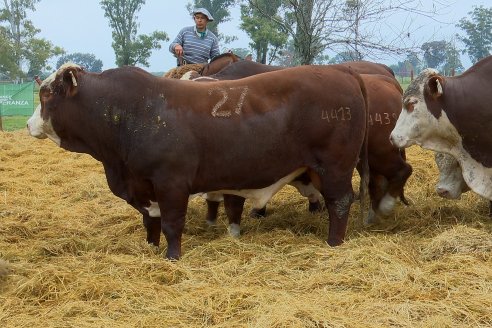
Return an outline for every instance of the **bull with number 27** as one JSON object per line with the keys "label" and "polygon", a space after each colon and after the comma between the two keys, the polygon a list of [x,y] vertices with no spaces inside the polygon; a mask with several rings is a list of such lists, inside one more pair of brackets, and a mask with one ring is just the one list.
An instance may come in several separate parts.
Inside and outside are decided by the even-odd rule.
{"label": "bull with number 27", "polygon": [[[138,68],[128,67],[107,70],[99,74],[86,72],[77,65],[65,64],[43,82],[40,88],[41,105],[27,122],[30,135],[39,138],[49,138],[61,147],[74,152],[88,153],[103,164],[109,187],[114,194],[122,198],[142,213],[149,243],[159,245],[161,230],[168,242],[166,258],[177,259],[181,256],[181,242],[189,196],[196,193],[218,191],[223,192],[228,212],[242,209],[243,196],[250,197],[252,193],[260,193],[256,197],[266,201],[285,184],[304,172],[308,173],[315,186],[321,191],[328,209],[330,222],[327,243],[333,246],[341,244],[346,233],[348,215],[353,198],[352,175],[360,155],[366,171],[362,186],[367,185],[367,114],[364,85],[359,75],[346,67],[336,66],[318,68],[306,66],[279,71],[239,80],[204,84],[156,77]],[[325,119],[327,112],[336,114],[329,120]]]}

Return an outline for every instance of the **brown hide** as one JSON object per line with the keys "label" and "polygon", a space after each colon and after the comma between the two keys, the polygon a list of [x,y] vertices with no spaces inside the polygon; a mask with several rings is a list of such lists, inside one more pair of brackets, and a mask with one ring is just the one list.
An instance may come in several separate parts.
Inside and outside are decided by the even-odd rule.
{"label": "brown hide", "polygon": [[[221,70],[214,74],[208,74],[208,76],[221,80],[234,80],[258,74],[283,69],[286,67],[267,65],[251,61],[239,61],[226,66]],[[389,67],[383,64],[364,61],[354,61],[350,62],[346,62],[339,64],[344,66],[349,67],[359,74],[379,74],[394,78],[394,73]]]}
{"label": "brown hide", "polygon": [[[492,112],[491,108],[492,100],[492,55],[483,59],[459,76],[453,77],[444,77],[437,75],[432,79],[425,82],[424,95],[427,107],[432,114],[438,119],[441,115],[441,111],[445,112],[450,121],[456,129],[461,137],[464,149],[470,154],[472,158],[488,168],[492,167],[492,135],[490,132],[492,128]],[[439,97],[436,91],[432,84],[436,79],[440,79],[443,92]],[[405,92],[405,96],[413,93],[418,94],[420,90],[409,90]]]}
{"label": "brown hide", "polygon": [[328,244],[337,245],[343,241],[352,197],[351,179],[360,151],[365,145],[366,127],[365,87],[359,75],[342,66],[310,67],[304,66],[233,81],[224,81],[208,84],[154,77],[143,70],[131,67],[109,70],[100,74],[78,71],[76,78],[77,86],[58,83],[67,72],[61,70],[51,83],[43,84],[40,91],[43,118],[51,123],[64,149],[88,153],[103,163],[112,191],[140,210],[151,200],[158,202],[161,212],[161,227],[168,243],[166,257],[178,259],[181,254],[181,239],[189,194],[226,189],[256,189],[265,187],[302,167],[319,179],[330,217]]}
{"label": "brown hide", "polygon": [[[372,207],[376,213],[381,214],[378,210],[381,199],[387,193],[395,198],[399,197],[404,203],[408,204],[404,197],[404,186],[412,171],[411,167],[406,161],[404,151],[393,146],[389,140],[389,136],[395,124],[402,107],[401,97],[403,92],[391,69],[383,64],[364,61],[356,61],[339,64],[350,68],[361,74],[366,86],[368,98],[369,124],[369,142],[368,146],[369,164],[371,175],[370,192]],[[233,80],[253,75],[281,70],[283,67],[266,65],[249,61],[241,61],[228,66],[218,73],[210,76],[219,80]],[[210,82],[210,80],[196,79],[200,82]]]}

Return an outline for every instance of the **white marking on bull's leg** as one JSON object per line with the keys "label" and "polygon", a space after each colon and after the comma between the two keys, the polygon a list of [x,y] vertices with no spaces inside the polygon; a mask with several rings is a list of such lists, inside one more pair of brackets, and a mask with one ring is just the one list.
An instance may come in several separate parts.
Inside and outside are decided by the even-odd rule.
{"label": "white marking on bull's leg", "polygon": [[378,209],[381,214],[381,215],[386,216],[390,214],[392,212],[396,202],[396,198],[395,198],[388,194],[384,194],[386,195],[381,199]]}
{"label": "white marking on bull's leg", "polygon": [[233,223],[229,225],[228,230],[230,236],[234,238],[238,238],[240,235],[240,225],[235,223]]}
{"label": "white marking on bull's leg", "polygon": [[148,211],[150,217],[160,217],[161,215],[160,209],[158,204],[159,203],[150,201],[151,205],[152,206],[148,207],[144,208]]}
{"label": "white marking on bull's leg", "polygon": [[341,198],[339,199],[334,202],[335,206],[335,210],[338,217],[342,217],[348,214],[349,210],[350,210],[350,206],[353,201],[353,193],[351,192],[346,194]]}

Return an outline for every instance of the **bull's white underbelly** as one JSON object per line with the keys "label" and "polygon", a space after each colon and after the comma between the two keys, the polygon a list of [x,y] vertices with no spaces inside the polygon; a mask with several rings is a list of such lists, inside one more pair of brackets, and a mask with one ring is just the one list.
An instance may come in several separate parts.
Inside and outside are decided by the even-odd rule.
{"label": "bull's white underbelly", "polygon": [[[202,196],[203,198],[215,201],[220,201],[223,199],[222,194],[230,194],[240,196],[250,200],[254,208],[263,208],[267,203],[279,190],[292,181],[298,176],[306,171],[306,168],[299,168],[297,170],[282,178],[275,183],[267,187],[259,189],[228,190],[221,190],[190,195],[190,199],[197,196]],[[149,216],[154,217],[160,217],[161,215],[159,205],[155,202],[151,202],[151,207],[144,208],[149,212]]]}

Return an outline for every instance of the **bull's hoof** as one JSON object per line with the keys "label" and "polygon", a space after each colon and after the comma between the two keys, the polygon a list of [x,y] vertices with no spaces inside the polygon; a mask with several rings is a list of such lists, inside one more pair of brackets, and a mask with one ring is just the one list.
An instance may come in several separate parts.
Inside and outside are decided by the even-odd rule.
{"label": "bull's hoof", "polygon": [[318,201],[314,202],[309,202],[309,211],[310,213],[314,213],[321,212],[322,210],[322,206],[320,202]]}
{"label": "bull's hoof", "polygon": [[249,215],[251,218],[255,218],[258,219],[266,217],[266,207],[262,207],[264,208],[258,209],[253,208],[250,212]]}
{"label": "bull's hoof", "polygon": [[217,226],[217,225],[216,221],[206,220],[207,226],[213,228]]}
{"label": "bull's hoof", "polygon": [[364,226],[368,227],[378,223],[379,221],[379,216],[375,213],[373,209],[371,208],[369,211],[368,215],[363,221]]}
{"label": "bull's hoof", "polygon": [[180,255],[179,252],[175,252],[167,250],[165,258],[172,261],[176,261],[180,259]]}
{"label": "bull's hoof", "polygon": [[335,247],[340,245],[344,243],[343,239],[337,238],[329,238],[327,242],[328,245],[332,247]]}
{"label": "bull's hoof", "polygon": [[232,223],[234,224],[230,224],[228,228],[229,235],[234,238],[238,238],[240,235],[240,225],[238,224]]}

